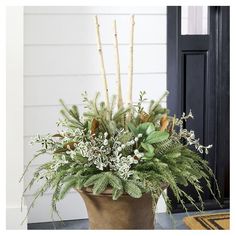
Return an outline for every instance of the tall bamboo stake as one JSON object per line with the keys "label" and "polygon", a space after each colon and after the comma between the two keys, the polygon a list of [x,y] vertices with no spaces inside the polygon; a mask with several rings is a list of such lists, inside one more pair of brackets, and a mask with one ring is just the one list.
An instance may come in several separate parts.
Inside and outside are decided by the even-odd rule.
{"label": "tall bamboo stake", "polygon": [[123,107],[122,91],[121,87],[120,70],[120,64],[119,55],[118,42],[117,31],[116,20],[113,21],[114,38],[115,57],[116,63],[116,76],[117,92],[117,103],[118,109],[122,107]]}
{"label": "tall bamboo stake", "polygon": [[110,110],[109,96],[108,87],[106,76],[104,61],[102,48],[100,34],[98,19],[97,15],[96,17],[95,15],[96,32],[97,40],[97,48],[99,53],[100,61],[101,78],[102,78],[104,85],[106,104],[108,110]]}
{"label": "tall bamboo stake", "polygon": [[[130,37],[129,54],[129,58],[128,75],[128,87],[127,106],[131,106],[132,104],[132,97],[133,79],[133,53],[134,35],[134,26],[135,24],[134,19],[134,15],[132,15],[131,18],[131,22]],[[129,112],[126,120],[128,123],[131,119],[131,112]]]}

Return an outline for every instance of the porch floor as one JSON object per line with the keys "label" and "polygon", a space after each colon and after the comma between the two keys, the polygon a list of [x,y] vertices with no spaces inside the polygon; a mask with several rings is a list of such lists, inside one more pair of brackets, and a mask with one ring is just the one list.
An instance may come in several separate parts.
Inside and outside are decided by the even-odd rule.
{"label": "porch floor", "polygon": [[[60,222],[54,222],[54,226],[52,222],[37,223],[34,223],[28,224],[28,229],[31,230],[85,230],[89,229],[88,219],[83,219],[81,220],[70,220],[64,221],[64,224]],[[183,223],[183,218],[188,215],[185,214],[187,213],[180,213],[172,214],[173,218],[172,220],[170,216],[170,215],[166,213],[159,213],[156,218],[156,223],[157,221],[155,228],[161,230],[174,229],[181,230],[185,230],[189,228]],[[205,211],[204,214],[211,213],[223,212],[227,212],[230,210],[228,209],[220,209],[222,210]],[[199,214],[200,213],[194,212],[189,212],[189,215]]]}

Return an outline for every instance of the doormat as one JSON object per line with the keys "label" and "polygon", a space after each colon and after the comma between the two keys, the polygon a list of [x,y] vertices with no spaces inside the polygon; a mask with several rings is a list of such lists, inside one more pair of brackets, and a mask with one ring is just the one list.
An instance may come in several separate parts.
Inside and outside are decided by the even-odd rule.
{"label": "doormat", "polygon": [[223,213],[212,214],[202,215],[198,215],[185,217],[183,220],[186,225],[191,229],[196,230],[227,230],[229,229],[230,221],[230,214],[227,212]]}

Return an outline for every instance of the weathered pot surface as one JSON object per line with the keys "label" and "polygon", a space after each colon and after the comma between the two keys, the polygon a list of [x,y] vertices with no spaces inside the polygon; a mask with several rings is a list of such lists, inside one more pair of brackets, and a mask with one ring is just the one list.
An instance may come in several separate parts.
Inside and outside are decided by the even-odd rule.
{"label": "weathered pot surface", "polygon": [[[141,198],[134,198],[125,193],[120,196],[118,200],[112,200],[112,189],[107,189],[99,195],[93,195],[91,188],[83,188],[82,190],[76,189],[82,197],[85,203],[87,210],[89,219],[89,223],[90,229],[154,229],[154,215],[152,209],[152,199],[150,193],[144,193]],[[163,185],[163,190],[167,187]]]}

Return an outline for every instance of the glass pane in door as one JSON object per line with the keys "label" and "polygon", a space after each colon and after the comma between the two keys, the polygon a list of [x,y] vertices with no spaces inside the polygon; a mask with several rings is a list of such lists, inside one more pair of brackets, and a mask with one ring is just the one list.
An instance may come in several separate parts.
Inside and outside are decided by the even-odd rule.
{"label": "glass pane in door", "polygon": [[208,34],[208,7],[206,6],[182,6],[181,9],[181,34],[184,35],[203,35]]}

